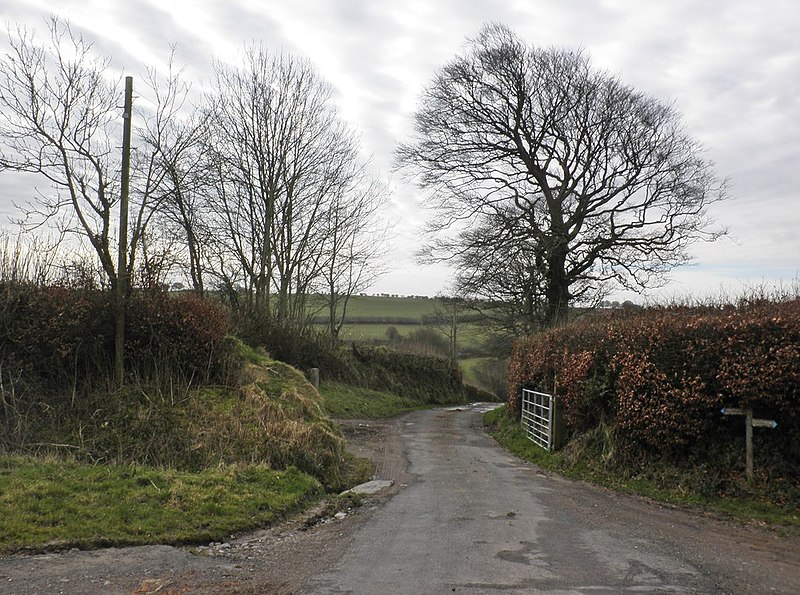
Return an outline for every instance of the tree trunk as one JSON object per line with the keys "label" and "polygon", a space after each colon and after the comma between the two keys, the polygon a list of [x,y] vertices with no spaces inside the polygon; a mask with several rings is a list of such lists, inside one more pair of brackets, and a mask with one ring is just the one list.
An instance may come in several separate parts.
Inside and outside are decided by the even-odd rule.
{"label": "tree trunk", "polygon": [[568,248],[566,244],[560,244],[553,249],[548,259],[547,300],[548,326],[552,328],[562,326],[567,323],[570,298],[570,284],[565,271]]}

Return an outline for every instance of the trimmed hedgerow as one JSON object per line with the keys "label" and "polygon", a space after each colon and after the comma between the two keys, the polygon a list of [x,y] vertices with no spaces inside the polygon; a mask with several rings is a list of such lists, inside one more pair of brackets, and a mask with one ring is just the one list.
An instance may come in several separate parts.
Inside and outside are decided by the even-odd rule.
{"label": "trimmed hedgerow", "polygon": [[190,294],[172,296],[159,292],[135,294],[130,301],[126,324],[126,356],[129,366],[139,366],[148,369],[156,369],[166,363],[172,363],[176,371],[185,377],[212,381],[221,377],[227,362],[225,339],[229,330],[227,316],[219,305]]}
{"label": "trimmed hedgerow", "polygon": [[[44,388],[78,387],[103,381],[109,374],[113,362],[114,340],[113,296],[108,292],[57,286],[2,285],[0,289],[0,363],[6,378]],[[138,377],[178,375],[196,380],[215,380],[224,372],[226,360],[225,338],[228,332],[228,322],[222,310],[212,303],[188,295],[175,297],[156,292],[136,292],[130,297],[126,322],[126,369]]]}
{"label": "trimmed hedgerow", "polygon": [[517,341],[510,364],[509,410],[520,412],[519,393],[523,386],[561,394],[568,433],[574,436],[605,423],[613,427],[618,457],[637,460],[644,456],[668,456],[678,460],[698,456],[698,450],[742,440],[742,419],[721,417],[720,407],[752,407],[756,416],[779,420],[777,434],[757,436],[774,453],[779,453],[788,472],[797,471],[800,453],[800,301],[719,308],[656,308],[634,313],[597,317]]}
{"label": "trimmed hedgerow", "polygon": [[315,367],[319,369],[322,380],[336,381],[372,390],[387,392],[412,400],[419,404],[438,404],[497,399],[494,395],[484,390],[463,384],[460,372],[451,368],[447,359],[431,355],[401,352],[381,346],[346,345],[335,342],[307,327],[300,327],[273,317],[251,314],[234,314],[234,330],[236,335],[250,345],[263,348],[274,358],[304,370]]}

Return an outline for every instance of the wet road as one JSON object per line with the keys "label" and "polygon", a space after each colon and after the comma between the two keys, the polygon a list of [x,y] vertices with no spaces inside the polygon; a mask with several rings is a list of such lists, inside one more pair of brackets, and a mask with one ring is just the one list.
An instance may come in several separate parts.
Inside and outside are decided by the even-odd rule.
{"label": "wet road", "polygon": [[401,436],[413,479],[356,531],[352,544],[339,561],[304,584],[303,593],[615,593],[627,592],[670,593],[800,593],[800,562],[797,539],[783,540],[761,529],[731,526],[716,520],[544,474],[501,449],[481,430],[481,407],[464,410],[419,411],[402,418]]}

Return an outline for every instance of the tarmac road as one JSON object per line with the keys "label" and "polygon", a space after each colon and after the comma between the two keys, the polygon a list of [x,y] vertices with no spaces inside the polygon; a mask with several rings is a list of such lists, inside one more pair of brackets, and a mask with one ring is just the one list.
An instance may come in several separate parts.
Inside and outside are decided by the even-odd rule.
{"label": "tarmac road", "polygon": [[412,479],[358,528],[342,558],[303,584],[302,593],[572,593],[619,593],[624,592],[679,593],[800,593],[800,543],[796,537],[780,537],[762,528],[741,526],[545,474],[505,452],[481,431],[483,406],[459,410],[418,411],[401,418],[400,439],[406,450]]}
{"label": "tarmac road", "polygon": [[97,595],[144,593],[238,594],[365,593],[376,595],[459,593],[800,593],[800,531],[741,525],[548,475],[508,454],[482,431],[482,406],[463,409],[418,411],[390,420],[342,420],[351,451],[374,460],[380,478],[394,480],[394,486],[366,498],[362,507],[350,510],[344,518],[318,518],[325,504],[264,529],[231,537],[228,543],[186,548],[160,545],[0,557],[0,595],[48,594]]}

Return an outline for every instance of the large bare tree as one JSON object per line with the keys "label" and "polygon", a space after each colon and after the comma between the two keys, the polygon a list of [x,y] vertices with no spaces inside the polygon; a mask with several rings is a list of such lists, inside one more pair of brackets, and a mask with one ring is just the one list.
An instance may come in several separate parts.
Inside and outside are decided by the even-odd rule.
{"label": "large bare tree", "polygon": [[686,133],[676,109],[625,85],[615,76],[593,69],[585,53],[556,48],[541,49],[522,42],[504,25],[486,25],[462,54],[440,69],[423,94],[414,118],[416,136],[398,149],[399,161],[428,192],[428,205],[436,212],[428,230],[435,236],[423,254],[428,259],[453,261],[462,281],[488,276],[497,279],[511,266],[526,270],[531,292],[541,290],[549,325],[564,323],[570,303],[603,295],[611,283],[638,289],[662,282],[670,269],[689,260],[688,246],[698,239],[715,239],[720,232],[710,228],[707,206],[725,195],[699,143]]}
{"label": "large bare tree", "polygon": [[210,97],[209,144],[205,152],[217,174],[209,211],[213,213],[217,246],[214,270],[222,285],[232,290],[242,285],[250,305],[279,318],[298,320],[306,315],[304,299],[319,280],[323,266],[330,261],[330,250],[338,250],[330,243],[331,222],[339,217],[350,192],[358,192],[362,169],[355,135],[337,116],[331,88],[314,70],[307,60],[254,45],[246,49],[244,64],[240,67],[217,64],[215,85]]}

